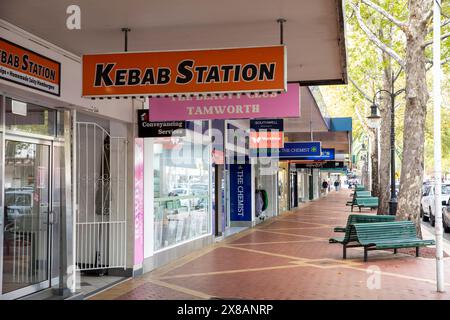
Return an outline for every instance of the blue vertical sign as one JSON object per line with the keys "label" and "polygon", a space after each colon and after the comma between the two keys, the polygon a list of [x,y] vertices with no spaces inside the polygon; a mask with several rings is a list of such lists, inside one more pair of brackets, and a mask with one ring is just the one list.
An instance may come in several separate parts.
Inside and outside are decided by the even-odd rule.
{"label": "blue vertical sign", "polygon": [[230,188],[230,221],[252,221],[251,202],[251,164],[229,164]]}

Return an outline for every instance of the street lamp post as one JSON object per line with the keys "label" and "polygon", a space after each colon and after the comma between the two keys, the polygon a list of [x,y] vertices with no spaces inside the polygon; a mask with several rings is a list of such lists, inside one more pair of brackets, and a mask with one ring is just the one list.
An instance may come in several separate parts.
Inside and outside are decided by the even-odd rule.
{"label": "street lamp post", "polygon": [[[379,108],[375,101],[378,94],[384,92],[388,94],[390,98],[391,104],[391,119],[390,142],[391,162],[390,167],[391,171],[390,176],[390,186],[391,192],[389,204],[389,215],[396,215],[397,203],[397,199],[395,185],[395,98],[405,90],[403,89],[399,90],[395,92],[393,87],[394,81],[391,81],[392,87],[390,91],[383,89],[378,90],[374,95],[371,108],[371,115],[367,119],[376,121],[378,126],[381,119],[382,118],[377,115],[377,111]],[[394,75],[393,78],[392,80],[394,80]]]}

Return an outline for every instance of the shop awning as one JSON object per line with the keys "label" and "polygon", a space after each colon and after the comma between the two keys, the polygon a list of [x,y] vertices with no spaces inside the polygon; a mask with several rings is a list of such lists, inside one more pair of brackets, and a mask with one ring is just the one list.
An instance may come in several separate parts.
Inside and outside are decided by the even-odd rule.
{"label": "shop awning", "polygon": [[128,51],[172,50],[210,48],[243,47],[275,45],[280,43],[280,34],[277,19],[282,18],[286,19],[284,26],[284,43],[287,47],[288,67],[287,71],[288,81],[300,82],[304,85],[319,84],[339,84],[347,82],[346,59],[342,0],[233,0],[221,1],[199,0],[154,1],[140,0],[81,0],[76,2],[81,11],[81,30],[69,30],[66,26],[66,21],[69,16],[66,11],[71,2],[56,0],[1,0],[0,5],[0,18],[5,20],[66,50],[80,56],[86,53],[119,52],[124,50],[124,38],[121,28],[125,27],[130,28]]}

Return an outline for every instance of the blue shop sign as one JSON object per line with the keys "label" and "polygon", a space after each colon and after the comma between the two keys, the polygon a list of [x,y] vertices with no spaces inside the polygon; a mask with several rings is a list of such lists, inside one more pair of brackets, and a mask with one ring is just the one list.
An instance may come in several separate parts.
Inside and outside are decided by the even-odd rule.
{"label": "blue shop sign", "polygon": [[285,142],[284,147],[279,150],[279,158],[295,158],[313,156],[321,156],[321,142]]}
{"label": "blue shop sign", "polygon": [[230,190],[230,221],[252,221],[251,202],[251,164],[229,164]]}
{"label": "blue shop sign", "polygon": [[335,149],[333,148],[325,148],[321,149],[321,155],[319,156],[313,156],[305,157],[301,157],[301,160],[315,160],[319,161],[330,160],[335,160]]}

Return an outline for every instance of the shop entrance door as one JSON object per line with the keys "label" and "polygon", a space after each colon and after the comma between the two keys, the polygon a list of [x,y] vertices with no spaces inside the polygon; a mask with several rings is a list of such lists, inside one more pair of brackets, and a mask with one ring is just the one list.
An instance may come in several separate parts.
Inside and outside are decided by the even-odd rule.
{"label": "shop entrance door", "polygon": [[21,296],[51,286],[50,280],[52,272],[50,257],[53,230],[52,225],[54,221],[52,205],[52,190],[51,186],[52,172],[52,142],[27,138],[5,137],[4,193],[3,249],[2,295]]}

